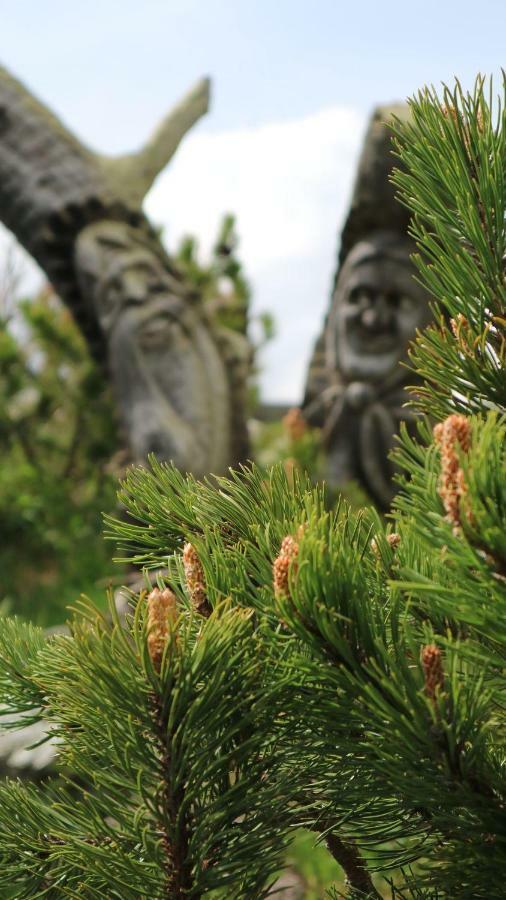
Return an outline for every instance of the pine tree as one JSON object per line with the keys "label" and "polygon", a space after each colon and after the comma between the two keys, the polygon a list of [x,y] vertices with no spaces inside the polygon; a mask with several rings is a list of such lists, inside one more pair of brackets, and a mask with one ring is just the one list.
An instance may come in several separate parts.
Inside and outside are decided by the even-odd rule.
{"label": "pine tree", "polygon": [[132,562],[166,573],[133,600],[127,630],[113,615],[112,623],[87,607],[76,609],[70,635],[46,639],[36,628],[8,619],[0,627],[0,696],[5,715],[22,712],[29,720],[47,719],[59,744],[62,780],[41,790],[10,782],[0,788],[0,884],[6,897],[262,897],[268,894],[293,827],[303,824],[325,843],[346,872],[349,898],[502,898],[506,852],[505,714],[506,596],[506,290],[504,278],[506,193],[505,102],[495,105],[480,78],[473,92],[423,90],[412,102],[412,123],[398,126],[396,148],[407,168],[395,176],[401,198],[412,210],[421,276],[434,295],[436,324],[418,339],[411,359],[424,384],[415,402],[439,422],[421,419],[418,440],[403,434],[398,454],[405,471],[395,509],[386,527],[372,510],[326,509],[324,491],[296,473],[290,481],[281,467],[266,475],[254,467],[200,484],[153,459],[150,469],[132,469],[119,493],[129,521],[109,521],[109,530]]}

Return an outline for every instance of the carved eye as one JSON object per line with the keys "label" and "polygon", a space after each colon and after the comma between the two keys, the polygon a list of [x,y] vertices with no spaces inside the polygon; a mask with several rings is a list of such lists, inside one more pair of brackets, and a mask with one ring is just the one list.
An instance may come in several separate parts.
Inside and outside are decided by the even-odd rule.
{"label": "carved eye", "polygon": [[357,305],[361,304],[370,305],[373,299],[373,293],[369,288],[362,285],[357,285],[356,287],[352,288],[348,296],[348,303],[352,305]]}
{"label": "carved eye", "polygon": [[151,293],[168,293],[168,288],[166,283],[160,279],[153,278],[155,279],[150,280],[149,285],[149,289]]}
{"label": "carved eye", "polygon": [[410,311],[415,305],[415,301],[411,296],[393,291],[386,295],[386,300],[389,307],[393,310]]}

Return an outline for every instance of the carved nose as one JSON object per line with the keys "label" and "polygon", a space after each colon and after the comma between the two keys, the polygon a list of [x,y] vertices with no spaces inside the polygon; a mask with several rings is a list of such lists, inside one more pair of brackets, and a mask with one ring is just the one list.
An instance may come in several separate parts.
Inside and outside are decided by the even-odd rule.
{"label": "carved nose", "polygon": [[141,286],[137,286],[129,285],[129,288],[127,292],[127,301],[128,305],[135,305],[140,304],[144,302],[146,298],[146,289]]}
{"label": "carved nose", "polygon": [[377,312],[374,308],[369,308],[363,312],[362,317],[362,324],[367,328],[372,330],[376,327],[378,323],[378,319]]}
{"label": "carved nose", "polygon": [[391,326],[392,320],[392,312],[385,298],[381,295],[377,295],[373,304],[365,310],[362,315],[362,323],[364,327],[370,330],[385,329]]}

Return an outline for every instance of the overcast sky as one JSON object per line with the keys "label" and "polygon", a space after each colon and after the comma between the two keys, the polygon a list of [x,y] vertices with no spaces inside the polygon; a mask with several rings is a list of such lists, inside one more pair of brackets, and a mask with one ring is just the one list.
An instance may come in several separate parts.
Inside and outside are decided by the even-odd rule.
{"label": "overcast sky", "polygon": [[[212,110],[185,140],[166,172],[158,180],[147,199],[147,212],[164,227],[169,250],[185,232],[196,234],[206,250],[225,211],[237,214],[242,259],[254,291],[254,311],[270,310],[275,316],[279,335],[264,357],[263,396],[271,400],[300,401],[308,356],[327,304],[339,233],[349,198],[356,161],[367,118],[375,104],[405,99],[425,83],[452,81],[454,74],[469,88],[478,72],[498,74],[505,63],[506,0],[433,0],[402,2],[317,0],[89,0],[0,0],[0,60],[46,102],[86,143],[103,152],[122,153],[139,146],[170,106],[202,75],[212,76],[213,88]],[[7,242],[0,234],[0,257]]]}

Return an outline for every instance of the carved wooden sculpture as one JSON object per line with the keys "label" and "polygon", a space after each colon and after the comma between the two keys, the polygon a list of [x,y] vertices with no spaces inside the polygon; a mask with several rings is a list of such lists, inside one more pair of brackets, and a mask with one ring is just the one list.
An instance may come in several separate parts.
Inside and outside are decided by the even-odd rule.
{"label": "carved wooden sculpture", "polygon": [[241,348],[216,331],[194,293],[188,289],[141,209],[144,197],[157,175],[171,158],[185,133],[208,109],[209,81],[201,80],[169,114],[149,142],[138,153],[112,159],[95,154],[80,143],[49,110],[6,71],[0,67],[0,218],[41,266],[82,329],[96,358],[108,367],[133,458],[143,460],[150,451],[197,475],[222,471],[246,457],[247,441],[244,417],[237,400],[245,367],[240,365]]}
{"label": "carved wooden sculpture", "polygon": [[400,421],[412,419],[412,414],[404,405],[408,399],[405,389],[415,378],[401,363],[406,361],[408,348],[417,330],[428,324],[431,318],[427,294],[414,278],[415,268],[410,257],[415,248],[408,236],[409,214],[396,199],[388,177],[395,162],[392,152],[390,128],[385,124],[394,113],[401,119],[409,114],[406,106],[376,108],[369,125],[360,161],[349,214],[343,229],[337,270],[330,308],[310,363],[303,409],[306,419],[322,428],[327,460],[327,479],[339,487],[352,479],[359,481],[382,507],[388,507],[394,493],[392,481],[394,469],[389,456]]}

